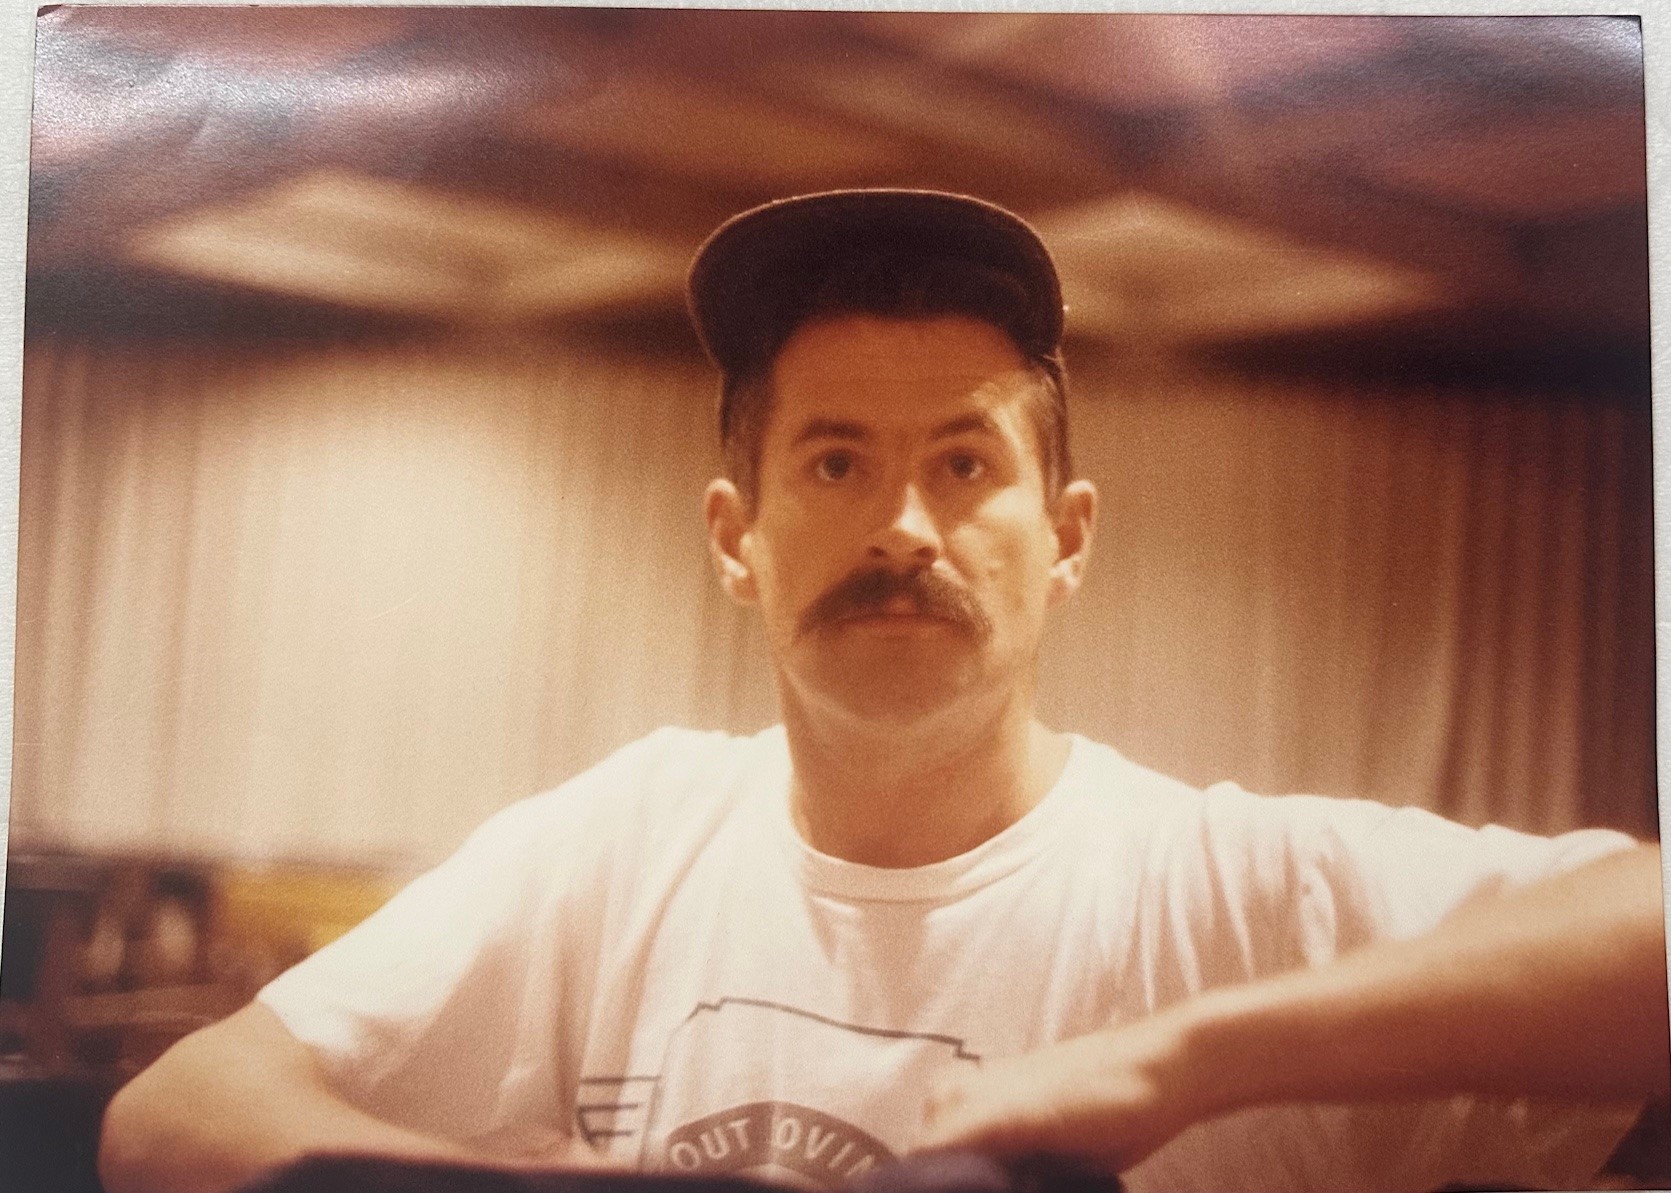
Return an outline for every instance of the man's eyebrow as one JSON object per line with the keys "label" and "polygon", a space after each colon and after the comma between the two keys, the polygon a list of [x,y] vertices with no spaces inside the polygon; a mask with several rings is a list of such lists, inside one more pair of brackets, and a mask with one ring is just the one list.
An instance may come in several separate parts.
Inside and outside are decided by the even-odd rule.
{"label": "man's eyebrow", "polygon": [[986,412],[975,412],[954,418],[935,427],[930,434],[930,440],[952,437],[972,432],[1001,433],[998,424]]}
{"label": "man's eyebrow", "polygon": [[809,420],[795,436],[792,446],[797,446],[817,439],[835,439],[848,441],[861,442],[870,439],[870,433],[862,426],[856,423],[821,418]]}

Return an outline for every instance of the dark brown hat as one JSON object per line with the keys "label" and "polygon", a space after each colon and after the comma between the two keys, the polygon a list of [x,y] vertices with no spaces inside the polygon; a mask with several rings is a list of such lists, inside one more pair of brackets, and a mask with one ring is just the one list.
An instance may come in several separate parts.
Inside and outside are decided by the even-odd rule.
{"label": "dark brown hat", "polygon": [[790,309],[838,263],[856,255],[893,254],[958,259],[1000,271],[1014,279],[1027,298],[1013,325],[1006,328],[1029,357],[1047,357],[1056,352],[1063,330],[1063,307],[1059,281],[1051,257],[1035,231],[1019,217],[991,203],[963,195],[912,189],[858,189],[820,193],[773,202],[736,215],[718,228],[699,249],[688,276],[688,307],[703,347],[725,373],[737,374],[754,360],[775,321],[775,313]]}

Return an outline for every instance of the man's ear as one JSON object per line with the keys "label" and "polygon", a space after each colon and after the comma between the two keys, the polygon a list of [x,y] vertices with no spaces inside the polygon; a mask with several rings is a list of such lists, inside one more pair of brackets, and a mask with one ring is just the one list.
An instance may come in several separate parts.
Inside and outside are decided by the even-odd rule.
{"label": "man's ear", "polygon": [[720,583],[728,595],[740,604],[751,605],[757,602],[757,588],[753,568],[747,559],[744,540],[751,524],[746,505],[734,483],[727,479],[717,479],[708,486],[704,500],[704,512],[709,534],[709,548]]}
{"label": "man's ear", "polygon": [[1096,488],[1090,480],[1080,479],[1065,486],[1053,507],[1053,527],[1057,543],[1057,558],[1051,569],[1049,601],[1052,606],[1062,603],[1078,591],[1083,579],[1095,534],[1098,499]]}

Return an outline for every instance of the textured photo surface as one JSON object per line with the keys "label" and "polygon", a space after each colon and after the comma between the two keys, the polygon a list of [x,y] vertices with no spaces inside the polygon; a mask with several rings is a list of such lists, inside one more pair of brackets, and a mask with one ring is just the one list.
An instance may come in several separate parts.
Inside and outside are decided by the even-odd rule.
{"label": "textured photo surface", "polygon": [[[1365,799],[1542,835],[1599,827],[1657,841],[1647,178],[1642,27],[1633,17],[1352,17],[508,8],[66,7],[43,9],[36,26],[24,318],[13,749],[0,1024],[0,1150],[0,1170],[92,1190],[91,1141],[104,1098],[176,1039],[237,1009],[270,978],[344,933],[498,810],[564,782],[662,725],[752,735],[778,720],[771,657],[757,619],[715,584],[701,515],[704,486],[720,473],[715,378],[686,317],[685,274],[696,248],[727,216],[772,199],[844,187],[905,186],[980,195],[1025,217],[1054,254],[1064,290],[1074,469],[1100,487],[1099,543],[1082,592],[1054,620],[1039,663],[1039,716],[1192,785]],[[709,1077],[704,1051],[781,1026],[806,1064],[849,1035],[877,1054],[969,1061],[953,1035],[893,1038],[745,1000],[701,1005],[654,1073],[608,1074],[578,1124],[694,1172],[752,1172],[825,1188],[898,1151],[901,1109],[872,1106],[865,1127]],[[1671,1181],[1661,1127],[1614,1157],[1622,1181]]]}

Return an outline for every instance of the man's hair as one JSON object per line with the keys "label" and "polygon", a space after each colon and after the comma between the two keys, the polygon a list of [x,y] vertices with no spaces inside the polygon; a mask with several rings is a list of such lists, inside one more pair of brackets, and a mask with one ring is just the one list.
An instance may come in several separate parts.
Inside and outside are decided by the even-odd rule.
{"label": "man's hair", "polygon": [[[1028,296],[1019,282],[1008,273],[961,259],[940,257],[912,258],[893,254],[848,257],[829,270],[818,282],[787,301],[762,303],[759,331],[745,367],[723,376],[720,408],[720,431],[726,471],[751,509],[757,501],[762,446],[772,407],[771,370],[779,351],[797,329],[814,321],[853,314],[910,320],[956,314],[981,320],[1005,332],[1018,346],[1023,342],[1016,330],[1028,306]],[[1065,368],[1059,352],[1025,354],[1034,383],[1029,394],[1028,411],[1038,447],[1047,500],[1055,500],[1070,474]]]}

